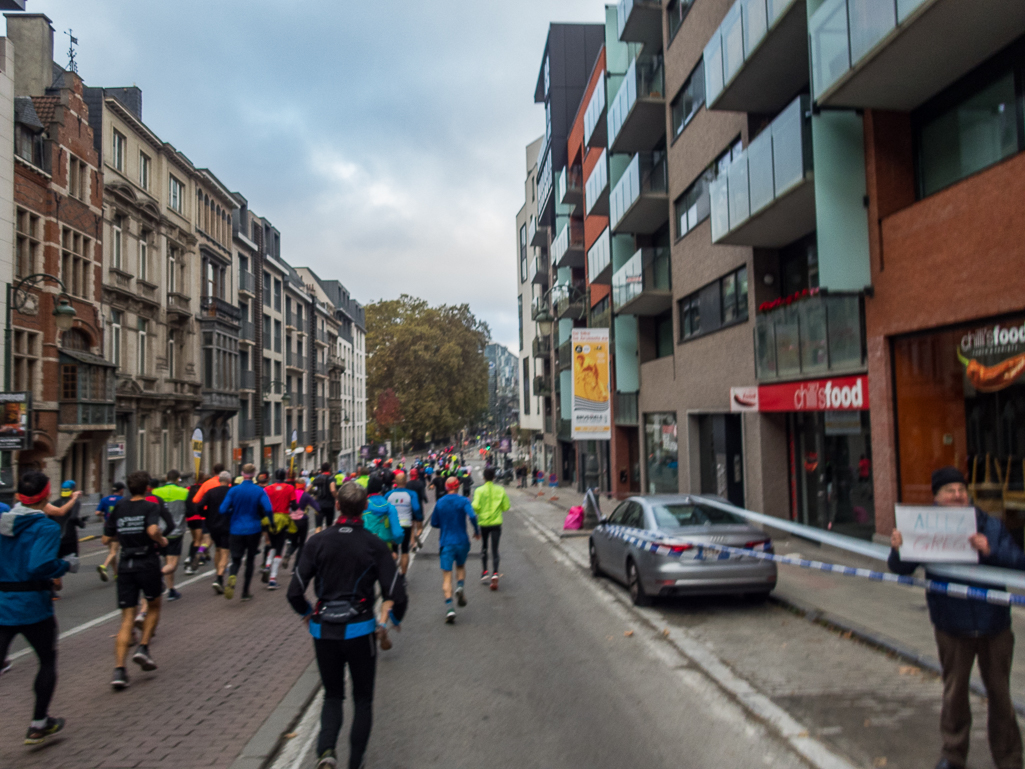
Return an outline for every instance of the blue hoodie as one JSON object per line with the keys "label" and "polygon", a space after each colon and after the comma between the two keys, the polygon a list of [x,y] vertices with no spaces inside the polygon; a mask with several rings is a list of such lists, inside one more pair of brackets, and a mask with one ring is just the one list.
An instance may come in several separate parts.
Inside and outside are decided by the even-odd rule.
{"label": "blue hoodie", "polygon": [[376,535],[387,543],[401,543],[404,537],[404,533],[400,523],[397,510],[385,497],[379,494],[372,494],[367,499],[367,508],[363,515],[364,529]]}
{"label": "blue hoodie", "polygon": [[[48,581],[64,575],[69,567],[68,561],[56,558],[61,535],[61,526],[41,512],[18,503],[11,511],[0,514],[0,582]],[[15,626],[34,624],[54,616],[53,603],[50,588],[32,591],[0,592],[0,625]]]}

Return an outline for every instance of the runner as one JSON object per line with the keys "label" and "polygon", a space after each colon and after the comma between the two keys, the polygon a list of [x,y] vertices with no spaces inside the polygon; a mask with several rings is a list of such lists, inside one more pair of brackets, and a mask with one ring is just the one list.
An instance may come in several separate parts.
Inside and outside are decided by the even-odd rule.
{"label": "runner", "polygon": [[265,547],[264,564],[261,570],[261,577],[268,590],[278,589],[277,575],[284,553],[286,539],[289,534],[297,532],[297,527],[289,515],[291,506],[295,501],[295,486],[287,481],[287,471],[281,468],[276,471],[277,482],[267,487],[266,492],[271,502],[272,513],[264,518],[262,522],[267,536],[267,546]]}
{"label": "runner", "polygon": [[399,546],[403,540],[404,534],[399,521],[397,509],[382,495],[383,483],[379,475],[375,474],[370,477],[366,491],[368,492],[367,503],[367,508],[363,515],[364,528],[368,531],[376,535],[388,544],[392,552],[396,553]]}
{"label": "runner", "polygon": [[16,504],[13,509],[0,515],[0,660],[5,660],[9,645],[19,633],[25,637],[38,658],[39,668],[34,683],[35,705],[32,719],[24,741],[28,745],[38,744],[64,728],[64,719],[49,716],[48,710],[57,682],[57,658],[58,628],[54,613],[51,582],[65,573],[78,571],[78,558],[72,554],[63,559],[56,557],[60,541],[60,525],[44,515],[50,493],[50,479],[41,472],[29,471],[19,479]]}
{"label": "runner", "polygon": [[410,479],[407,483],[407,488],[416,493],[420,502],[421,512],[418,519],[414,514],[414,519],[413,544],[412,551],[415,552],[419,549],[423,530],[424,517],[426,513],[428,502],[428,498],[426,490],[426,485],[423,479],[424,471],[422,468],[415,468],[410,471]]}
{"label": "runner", "polygon": [[462,496],[468,498],[471,496],[471,488],[473,484],[471,469],[469,466],[461,466],[458,471],[458,476],[460,480],[462,488]]}
{"label": "runner", "polygon": [[[482,569],[481,583],[490,582],[491,590],[497,590],[499,582],[499,545],[504,512],[510,508],[510,501],[505,490],[493,483],[496,473],[492,466],[483,471],[484,484],[475,491],[472,504],[480,526],[482,541]],[[494,571],[489,580],[488,563],[488,549],[490,539]]]}
{"label": "runner", "polygon": [[197,476],[196,483],[188,487],[185,503],[186,507],[186,524],[192,536],[188,557],[185,562],[185,575],[193,574],[200,566],[205,556],[206,548],[204,544],[204,522],[203,508],[196,502],[195,498],[200,488],[210,478],[205,473],[201,473]]}
{"label": "runner", "polygon": [[212,587],[219,595],[224,593],[224,578],[230,555],[230,530],[231,514],[220,514],[220,507],[229,490],[231,483],[231,478],[228,472],[222,471],[217,478],[219,485],[206,493],[200,506],[204,515],[205,527],[209,534],[215,549],[215,562],[216,576]]}
{"label": "runner", "polygon": [[[292,554],[296,557],[296,565],[298,564],[309,532],[309,509],[313,509],[318,517],[323,516],[319,503],[306,492],[304,482],[300,481],[296,485],[294,500],[290,503],[289,516],[297,529],[287,535],[287,545],[281,567],[287,570]],[[335,506],[333,495],[331,501],[331,507]]]}
{"label": "runner", "polygon": [[435,493],[435,499],[436,503],[445,495],[446,479],[443,472],[439,469],[433,476],[431,480],[431,485],[434,489]]}
{"label": "runner", "polygon": [[189,493],[187,489],[178,485],[181,478],[179,471],[173,469],[167,472],[165,483],[153,489],[152,494],[164,503],[174,523],[174,529],[167,535],[167,543],[161,550],[161,555],[165,557],[165,564],[162,570],[168,591],[167,601],[175,601],[181,598],[181,593],[174,588],[176,571],[180,560],[186,526],[186,502]]}
{"label": "runner", "polygon": [[[48,512],[61,526],[61,536],[58,557],[61,558],[69,554],[78,555],[78,529],[85,527],[86,521],[80,517],[81,505],[81,492],[76,491],[76,482],[72,480],[65,480],[61,486],[60,496],[63,506],[58,509],[58,515]],[[50,510],[54,509],[55,505],[49,505]],[[69,508],[67,502],[71,503]]]}
{"label": "runner", "polygon": [[369,477],[369,472],[366,467],[361,466],[357,468],[355,482],[360,485],[365,489],[367,488]]}
{"label": "runner", "polygon": [[[366,491],[357,483],[346,483],[338,491],[340,518],[324,534],[311,538],[289,584],[288,599],[294,610],[306,619],[312,636],[324,691],[320,731],[316,748],[318,769],[332,769],[338,766],[336,747],[342,725],[346,665],[351,678],[354,713],[350,737],[349,768],[361,768],[371,729],[376,658],[376,638],[380,636],[382,648],[388,648],[385,624],[389,618],[398,626],[405,613],[407,601],[404,582],[397,570],[386,546],[363,528],[361,516],[367,504]],[[317,596],[316,606],[311,606],[305,596],[307,586],[315,585]],[[379,585],[382,602],[376,621],[374,616],[375,584]]]}
{"label": "runner", "polygon": [[336,478],[331,475],[331,465],[325,462],[321,466],[321,473],[314,478],[312,486],[312,496],[317,500],[319,512],[315,516],[316,532],[321,531],[325,525],[330,525],[334,522],[330,519],[334,510],[334,497],[338,487]]}
{"label": "runner", "polygon": [[158,668],[149,653],[148,645],[153,635],[159,619],[163,589],[158,549],[167,547],[167,527],[161,532],[161,512],[158,504],[145,498],[151,481],[146,471],[135,471],[128,476],[127,482],[130,498],[120,500],[104,526],[103,541],[106,545],[116,537],[120,544],[117,587],[118,605],[122,612],[122,620],[115,648],[116,665],[111,685],[116,690],[122,690],[130,684],[124,665],[133,639],[133,625],[141,591],[147,602],[140,645],[132,658],[145,672]]}
{"label": "runner", "polygon": [[[114,483],[112,494],[101,499],[95,514],[102,517],[105,524],[117,503],[123,498],[126,488],[125,484],[119,481]],[[109,568],[116,563],[118,548],[118,542],[110,542],[108,554],[103,563],[96,567],[101,581],[105,582],[109,581]]]}
{"label": "runner", "polygon": [[238,572],[245,557],[245,573],[241,601],[251,600],[250,586],[262,535],[262,519],[272,512],[271,502],[265,490],[254,483],[255,465],[248,463],[242,467],[242,482],[230,488],[219,508],[220,514],[230,514],[230,547],[232,560],[227,584],[224,589],[225,598],[231,600],[234,596]]}
{"label": "runner", "polygon": [[384,496],[396,510],[403,535],[399,548],[400,548],[399,570],[404,577],[408,570],[410,546],[412,540],[414,521],[419,521],[422,526],[423,511],[417,491],[406,488],[406,476],[404,472],[396,472],[395,477],[395,487]]}
{"label": "runner", "polygon": [[439,529],[440,567],[443,572],[443,592],[445,597],[446,615],[446,622],[450,624],[454,623],[456,615],[453,605],[452,570],[454,562],[457,582],[455,592],[459,607],[466,606],[464,583],[465,579],[465,564],[470,548],[470,544],[466,531],[466,519],[469,518],[474,528],[474,539],[480,539],[478,523],[472,506],[467,498],[454,494],[460,483],[457,478],[452,477],[445,483],[449,493],[437,502],[431,517],[431,526]]}

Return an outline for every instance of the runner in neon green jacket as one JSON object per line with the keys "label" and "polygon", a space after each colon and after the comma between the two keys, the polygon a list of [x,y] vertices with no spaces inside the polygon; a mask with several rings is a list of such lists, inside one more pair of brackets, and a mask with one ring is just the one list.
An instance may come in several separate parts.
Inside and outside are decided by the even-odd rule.
{"label": "runner in neon green jacket", "polygon": [[[481,583],[489,582],[492,590],[498,590],[499,570],[499,545],[504,512],[510,509],[510,501],[505,490],[494,484],[495,470],[489,467],[484,470],[484,484],[476,489],[473,498],[472,505],[477,516],[481,531],[482,543],[482,570]],[[488,565],[488,544],[490,540],[494,570],[489,576]]]}

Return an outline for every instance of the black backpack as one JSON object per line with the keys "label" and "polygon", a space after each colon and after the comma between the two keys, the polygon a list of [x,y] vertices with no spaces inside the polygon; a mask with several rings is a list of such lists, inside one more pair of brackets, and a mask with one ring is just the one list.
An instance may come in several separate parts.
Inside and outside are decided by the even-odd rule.
{"label": "black backpack", "polygon": [[313,484],[316,494],[317,502],[332,501],[333,497],[330,490],[330,486],[333,481],[332,476],[321,473],[314,480]]}

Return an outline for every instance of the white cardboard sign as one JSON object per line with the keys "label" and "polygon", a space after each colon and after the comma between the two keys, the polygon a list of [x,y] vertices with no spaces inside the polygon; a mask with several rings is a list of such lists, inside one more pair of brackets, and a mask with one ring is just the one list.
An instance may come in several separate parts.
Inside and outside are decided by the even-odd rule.
{"label": "white cardboard sign", "polygon": [[895,505],[896,527],[902,534],[903,542],[900,552],[901,561],[915,562],[978,563],[978,553],[969,545],[968,537],[976,532],[976,516],[973,508]]}

